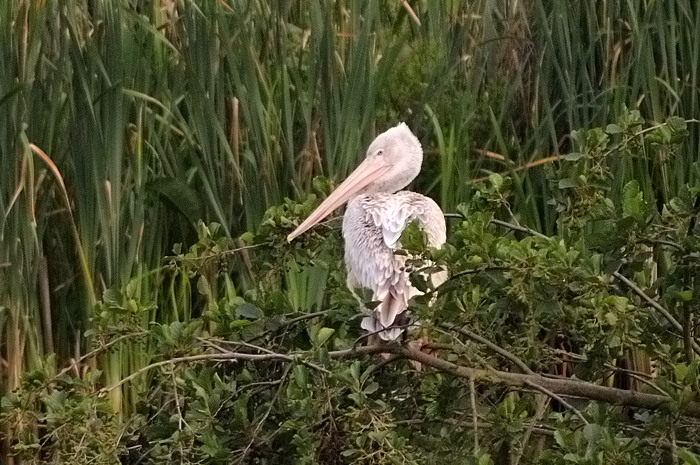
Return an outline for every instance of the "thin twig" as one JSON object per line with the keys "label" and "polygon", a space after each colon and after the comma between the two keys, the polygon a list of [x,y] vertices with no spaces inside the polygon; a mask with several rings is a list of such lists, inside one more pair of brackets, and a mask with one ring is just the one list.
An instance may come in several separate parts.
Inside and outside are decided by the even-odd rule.
{"label": "thin twig", "polygon": [[196,257],[187,257],[183,255],[172,255],[163,257],[162,262],[168,263],[189,262],[205,262],[209,260],[218,260],[222,257],[228,255],[232,255],[237,253],[262,247],[267,244],[261,243],[255,244],[242,246],[235,248],[218,252],[214,254]]}
{"label": "thin twig", "polygon": [[280,380],[280,384],[273,398],[270,402],[269,406],[261,419],[257,424],[255,429],[253,432],[251,439],[242,453],[239,463],[243,463],[246,457],[248,452],[255,441],[258,433],[263,424],[269,416],[275,403],[278,399],[284,385],[284,381],[287,377],[292,366],[291,364],[286,367],[285,371]]}
{"label": "thin twig", "polygon": [[517,366],[524,374],[535,374],[522,360],[512,353],[479,335],[467,329],[451,325],[440,325],[449,330],[454,331],[486,346],[493,351],[507,359]]}
{"label": "thin twig", "polygon": [[530,424],[524,434],[514,460],[512,460],[512,465],[519,465],[521,459],[529,442],[529,440],[533,432],[535,432],[537,428],[537,424],[541,419],[549,404],[551,398],[545,395],[535,396],[535,398],[537,405],[537,409]]}
{"label": "thin twig", "polygon": [[478,422],[478,415],[476,405],[475,386],[474,379],[470,377],[469,381],[470,395],[470,401],[471,405],[473,422],[474,440],[474,450],[479,452],[479,445]]}
{"label": "thin twig", "polygon": [[[615,278],[627,286],[628,288],[661,314],[675,329],[681,333],[683,333],[683,326],[671,315],[669,311],[656,301],[649,296],[633,282],[617,271],[612,273]],[[695,339],[691,339],[690,343],[693,350],[698,354],[700,354],[700,347]]]}
{"label": "thin twig", "polygon": [[124,334],[102,345],[73,361],[71,365],[61,370],[53,379],[55,379],[64,375],[79,364],[88,359],[104,351],[113,345],[128,339],[144,336],[148,335],[148,331],[142,331],[140,332]]}
{"label": "thin twig", "polygon": [[682,246],[671,241],[658,239],[657,240],[653,240],[650,242],[655,243],[662,245],[665,245],[677,249],[675,250],[683,251],[685,250]]}
{"label": "thin twig", "polygon": [[629,372],[631,373],[627,373],[630,377],[650,387],[660,393],[660,394],[665,396],[669,396],[669,393],[667,392],[657,385],[649,380],[637,374],[633,373]]}
{"label": "thin twig", "polygon": [[279,326],[273,329],[269,329],[257,335],[246,341],[248,343],[262,338],[270,334],[277,332],[281,328],[293,325],[293,324],[318,317],[325,316],[333,311],[329,309],[325,310],[306,314],[281,322]]}
{"label": "thin twig", "polygon": [[525,384],[560,402],[562,405],[574,413],[584,424],[588,425],[589,423],[580,411],[567,401],[557,394],[540,385],[534,383],[526,379]]}
{"label": "thin twig", "polygon": [[182,427],[183,423],[190,429],[191,429],[185,420],[181,409],[181,405],[179,400],[178,389],[176,381],[174,369],[170,372],[172,381],[174,398],[176,408],[178,415],[178,429],[180,430],[184,429]]}
{"label": "thin twig", "polygon": [[98,392],[102,394],[110,392],[128,382],[151,370],[165,365],[187,363],[202,361],[230,362],[233,361],[267,361],[280,360],[288,362],[298,362],[330,375],[330,373],[327,369],[293,356],[276,353],[254,354],[231,352],[223,353],[209,353],[190,356],[183,356],[152,363],[136,371],[112,385],[103,388]]}
{"label": "thin twig", "polygon": [[456,273],[451,276],[445,281],[435,288],[424,293],[421,297],[425,298],[430,297],[434,294],[440,294],[445,291],[443,290],[449,287],[451,283],[465,276],[471,275],[487,271],[492,271],[497,270],[506,271],[511,269],[509,267],[499,266],[487,266],[478,268],[466,270]]}
{"label": "thin twig", "polygon": [[491,223],[516,231],[521,232],[526,234],[544,239],[552,239],[544,234],[543,234],[530,228],[519,225],[514,225],[505,221],[500,220],[496,219],[491,219]]}
{"label": "thin twig", "polygon": [[334,310],[328,309],[324,310],[315,312],[302,315],[282,322],[281,326],[288,326],[299,322],[318,317],[322,316],[326,316]]}
{"label": "thin twig", "polygon": [[[270,350],[263,347],[252,344],[248,342],[241,341],[237,341],[219,340],[218,342],[232,345],[237,347],[244,347],[259,351],[259,352],[271,354],[275,352]],[[197,337],[197,340],[211,347],[217,349],[221,353],[227,353],[232,352],[212,342],[206,338],[202,337]]]}

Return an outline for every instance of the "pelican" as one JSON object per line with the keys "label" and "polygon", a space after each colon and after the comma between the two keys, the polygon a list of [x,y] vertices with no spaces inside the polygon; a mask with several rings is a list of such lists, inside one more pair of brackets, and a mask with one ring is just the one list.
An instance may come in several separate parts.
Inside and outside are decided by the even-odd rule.
{"label": "pelican", "polygon": [[[347,272],[347,284],[352,293],[360,300],[353,290],[358,287],[368,288],[373,294],[372,300],[380,303],[371,311],[366,311],[361,326],[365,330],[377,334],[384,340],[395,340],[404,330],[401,324],[407,320],[399,316],[407,310],[409,298],[422,293],[411,285],[405,266],[406,256],[394,253],[400,246],[399,241],[402,231],[415,220],[425,233],[429,247],[440,248],[446,240],[446,227],[443,212],[432,199],[414,192],[402,191],[420,172],[423,156],[421,144],[405,123],[401,123],[381,134],[370,144],[364,160],[287,238],[289,242],[308,230],[347,201],[342,230],[345,245],[344,255]],[[447,280],[447,271],[440,271],[429,276],[434,287]]]}

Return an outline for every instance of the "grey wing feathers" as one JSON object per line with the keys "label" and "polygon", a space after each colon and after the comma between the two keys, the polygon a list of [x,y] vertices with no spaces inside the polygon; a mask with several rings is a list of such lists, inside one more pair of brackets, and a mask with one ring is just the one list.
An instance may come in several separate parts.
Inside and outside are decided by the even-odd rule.
{"label": "grey wing feathers", "polygon": [[381,229],[383,238],[386,245],[393,249],[397,248],[397,244],[403,230],[416,219],[420,227],[425,231],[430,247],[440,247],[446,241],[446,228],[443,213],[437,204],[432,199],[410,191],[402,191],[395,194],[382,194],[368,195],[366,200],[363,204],[365,210],[372,218],[375,225]]}

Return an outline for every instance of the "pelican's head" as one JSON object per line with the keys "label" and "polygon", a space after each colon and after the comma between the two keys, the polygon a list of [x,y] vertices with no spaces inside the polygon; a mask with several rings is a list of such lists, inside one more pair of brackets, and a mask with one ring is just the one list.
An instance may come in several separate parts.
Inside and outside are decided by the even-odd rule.
{"label": "pelican's head", "polygon": [[[363,189],[359,189],[355,194],[370,192],[396,192],[406,187],[420,172],[423,154],[420,142],[404,122],[386,131],[375,138],[368,148],[365,160],[348,178],[349,179],[360,170],[367,172],[376,169],[381,169],[381,175],[371,180]],[[370,168],[365,167],[370,164]]]}
{"label": "pelican's head", "polygon": [[420,142],[405,123],[401,123],[376,137],[367,150],[366,158],[326,200],[314,210],[304,222],[293,232],[288,237],[289,242],[315,225],[333,211],[353,197],[362,193],[387,192],[395,192],[407,186],[420,172],[423,154]]}

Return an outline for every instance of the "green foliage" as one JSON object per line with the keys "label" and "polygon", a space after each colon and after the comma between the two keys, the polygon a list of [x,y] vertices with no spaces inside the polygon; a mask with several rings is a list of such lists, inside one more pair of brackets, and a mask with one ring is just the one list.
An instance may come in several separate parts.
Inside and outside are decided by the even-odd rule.
{"label": "green foliage", "polygon": [[[423,24],[415,25],[401,2],[314,0],[310,2],[223,1],[17,0],[0,5],[0,196],[0,392],[5,396],[2,455],[13,450],[35,463],[136,461],[354,463],[494,463],[537,456],[533,435],[555,454],[548,461],[611,459],[616,446],[625,462],[634,460],[652,444],[630,440],[647,432],[661,447],[648,457],[697,462],[691,432],[673,416],[699,391],[692,345],[698,310],[698,125],[674,115],[697,116],[700,12],[692,0],[669,2],[627,0],[566,2],[538,1],[409,2]],[[647,388],[613,368],[631,366],[641,350],[656,358],[660,386],[673,400],[670,413],[601,426],[594,435],[566,419],[540,417],[532,395],[477,385],[480,430],[473,432],[466,386],[445,374],[414,374],[407,365],[360,360],[360,385],[338,375],[353,365],[327,356],[358,342],[357,303],[346,289],[336,218],[289,245],[284,238],[331,188],[331,181],[356,165],[373,134],[399,120],[407,121],[423,142],[426,162],[414,189],[435,196],[446,211],[461,211],[444,249],[426,252],[423,234],[411,227],[401,239],[412,269],[425,272],[447,266],[453,278],[436,291],[416,272],[411,282],[429,295],[415,299],[412,312],[435,327],[429,332],[438,344],[454,344],[453,361],[512,370],[505,358],[444,329],[464,325],[516,354],[533,369],[568,374],[606,384]],[[294,362],[242,362],[213,366],[211,360],[146,368],[164,359],[210,354],[223,340],[250,343],[303,358]],[[677,325],[658,315],[615,277],[615,271],[629,278],[667,309]],[[523,231],[505,234],[492,220],[525,224],[552,237],[526,237]],[[571,448],[555,441],[553,430],[578,435]],[[325,367],[332,375],[307,367],[302,360]],[[74,367],[59,377],[53,365]],[[482,185],[469,181],[486,174]]]}
{"label": "green foliage", "polygon": [[[138,291],[138,278],[102,295],[91,336],[97,354],[128,348],[151,354],[153,362],[120,383],[88,367],[79,376],[57,371],[52,364],[26,374],[19,389],[2,399],[2,420],[11,430],[14,453],[31,463],[86,459],[101,463],[164,463],[404,463],[505,463],[654,464],[675,457],[693,465],[697,459],[697,422],[683,415],[689,404],[700,400],[700,364],[689,343],[686,325],[696,306],[698,256],[695,223],[697,193],[690,188],[658,210],[647,200],[638,182],[626,182],[615,200],[611,166],[624,157],[639,156],[650,143],[669,153],[683,142],[677,137],[646,137],[675,122],[649,126],[633,113],[611,130],[594,129],[574,135],[578,150],[563,159],[550,181],[557,189],[560,233],[550,238],[513,223],[513,180],[496,174],[474,188],[471,202],[460,206],[461,217],[451,228],[448,244],[439,251],[427,251],[422,231],[409,227],[400,240],[418,272],[425,258],[451,271],[449,282],[411,301],[411,311],[421,322],[420,338],[430,338],[438,356],[459,365],[506,371],[521,369],[491,345],[506,351],[535,372],[571,376],[605,386],[632,385],[629,362],[640,349],[656,359],[657,374],[635,389],[667,396],[663,407],[650,411],[567,397],[567,405],[543,393],[513,389],[483,380],[473,385],[463,378],[424,367],[420,372],[406,361],[341,355],[361,342],[357,304],[346,289],[337,228],[321,227],[289,245],[285,237],[318,202],[314,194],[301,204],[288,200],[266,212],[257,232],[233,242],[218,224],[198,224],[199,240],[185,251],[179,245],[165,263],[165,288],[183,287],[193,313],[142,327],[142,315],[164,312]],[[616,272],[644,285],[682,324],[681,331],[616,278]],[[105,395],[118,390],[133,398],[134,411],[120,419]],[[231,269],[246,262],[254,282],[240,294],[233,288]],[[315,183],[320,197],[331,189],[321,178]],[[475,339],[458,329],[467,328],[482,339]],[[408,330],[408,340],[418,338],[417,330]],[[168,298],[168,306],[184,300]]]}
{"label": "green foliage", "polygon": [[[97,396],[97,384],[102,375],[100,371],[93,371],[82,378],[69,375],[64,371],[57,374],[54,357],[50,357],[40,368],[26,373],[19,391],[2,398],[2,421],[19,431],[13,451],[23,463],[37,464],[42,463],[56,464],[69,462],[82,463],[114,464],[114,458],[126,450],[121,442],[122,425],[103,397]],[[38,430],[35,425],[42,425],[42,430]]]}

